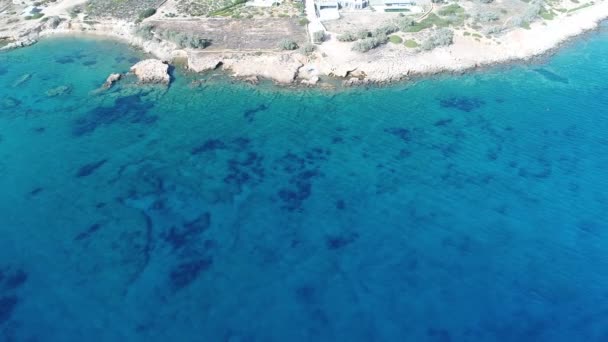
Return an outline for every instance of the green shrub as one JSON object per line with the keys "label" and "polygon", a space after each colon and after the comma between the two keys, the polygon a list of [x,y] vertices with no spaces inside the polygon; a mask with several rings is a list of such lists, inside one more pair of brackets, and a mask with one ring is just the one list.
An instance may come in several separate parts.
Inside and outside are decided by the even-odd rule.
{"label": "green shrub", "polygon": [[152,8],[150,8],[141,12],[138,17],[141,20],[145,19],[154,15],[155,13],[156,15],[156,9]]}
{"label": "green shrub", "polygon": [[169,41],[174,43],[182,48],[204,48],[210,45],[212,43],[209,39],[201,37],[194,33],[189,33],[170,30],[161,30],[155,33],[162,39]]}
{"label": "green shrub", "polygon": [[417,48],[419,45],[415,40],[409,39],[405,41],[404,45],[408,48]]}
{"label": "green shrub", "polygon": [[371,32],[370,32],[367,30],[360,30],[356,32],[356,35],[358,39],[363,39],[367,38],[371,36]]}
{"label": "green shrub", "polygon": [[459,15],[464,13],[464,8],[463,8],[457,4],[451,4],[447,6],[440,9],[437,13],[442,16],[444,16]]}
{"label": "green shrub", "polygon": [[135,30],[135,34],[145,40],[151,40],[155,37],[152,31],[154,28],[154,26],[150,24],[145,24],[143,25],[139,25]]}
{"label": "green shrub", "polygon": [[324,40],[325,42],[325,33],[322,31],[317,31],[313,33],[313,41],[316,43],[322,43]]}
{"label": "green shrub", "polygon": [[381,45],[386,43],[388,39],[386,35],[376,35],[378,36],[363,39],[358,41],[353,45],[352,50],[357,52],[361,52],[363,53],[375,48]]}
{"label": "green shrub", "polygon": [[156,37],[173,43],[182,48],[204,48],[211,45],[211,40],[204,38],[193,32],[182,32],[165,29],[158,29],[153,25],[147,24],[138,26],[135,31],[135,34],[146,40],[151,40]]}
{"label": "green shrub", "polygon": [[359,39],[355,33],[351,32],[345,32],[345,33],[340,35],[337,37],[338,41],[345,42],[351,42],[355,41]]}
{"label": "green shrub", "polygon": [[283,39],[279,44],[279,48],[283,50],[296,50],[298,47],[297,43],[294,41],[290,39]]}
{"label": "green shrub", "polygon": [[431,50],[437,47],[451,45],[453,41],[454,34],[452,30],[445,28],[441,28],[431,34],[431,36],[424,41],[421,46],[423,50]]}
{"label": "green shrub", "polygon": [[42,13],[35,13],[35,14],[28,16],[25,17],[26,20],[33,20],[42,18],[45,15]]}
{"label": "green shrub", "polygon": [[398,26],[394,24],[389,24],[391,25],[386,25],[375,29],[371,34],[372,37],[382,36],[383,35],[387,36],[395,32],[399,31],[399,27]]}
{"label": "green shrub", "polygon": [[392,35],[388,37],[389,42],[390,42],[394,44],[401,44],[403,41],[404,40],[400,37],[396,35]]}
{"label": "green shrub", "polygon": [[309,44],[306,44],[300,48],[300,52],[304,54],[309,54],[315,51],[316,50],[316,46],[312,44],[308,43]]}
{"label": "green shrub", "polygon": [[479,20],[481,22],[491,22],[496,21],[500,18],[498,14],[494,12],[490,11],[483,11],[478,13],[477,12],[476,19]]}
{"label": "green shrub", "polygon": [[298,22],[300,24],[298,25],[304,26],[308,25],[310,22],[305,16],[304,18],[300,18]]}

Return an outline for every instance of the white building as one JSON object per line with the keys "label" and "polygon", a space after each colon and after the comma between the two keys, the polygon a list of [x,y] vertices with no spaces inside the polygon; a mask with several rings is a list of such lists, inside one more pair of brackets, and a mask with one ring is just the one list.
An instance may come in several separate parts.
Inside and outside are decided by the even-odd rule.
{"label": "white building", "polygon": [[368,0],[339,0],[339,4],[341,9],[354,9],[352,10],[359,9],[363,9],[367,7],[368,7]]}
{"label": "white building", "polygon": [[276,4],[278,5],[278,4],[282,3],[282,0],[251,0],[253,1],[248,1],[246,2],[246,6],[263,7],[270,7]]}
{"label": "white building", "polygon": [[335,20],[340,18],[339,9],[339,5],[337,1],[331,1],[323,0],[316,3],[317,6],[318,16],[321,21]]}
{"label": "white building", "polygon": [[420,13],[424,12],[424,5],[430,2],[427,0],[370,0],[370,5],[378,11],[391,12],[401,12],[416,13]]}

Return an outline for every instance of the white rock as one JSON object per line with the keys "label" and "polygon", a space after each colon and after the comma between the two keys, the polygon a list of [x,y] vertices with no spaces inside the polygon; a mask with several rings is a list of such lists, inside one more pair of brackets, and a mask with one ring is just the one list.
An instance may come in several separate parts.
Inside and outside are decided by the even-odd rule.
{"label": "white rock", "polygon": [[165,63],[159,60],[155,59],[148,59],[139,62],[132,66],[130,70],[135,74],[141,83],[152,83],[169,84],[170,80],[170,75],[168,74],[168,70],[169,66]]}
{"label": "white rock", "polygon": [[103,85],[103,86],[104,89],[108,89],[112,87],[114,84],[116,82],[121,79],[122,75],[118,73],[114,73],[110,74]]}

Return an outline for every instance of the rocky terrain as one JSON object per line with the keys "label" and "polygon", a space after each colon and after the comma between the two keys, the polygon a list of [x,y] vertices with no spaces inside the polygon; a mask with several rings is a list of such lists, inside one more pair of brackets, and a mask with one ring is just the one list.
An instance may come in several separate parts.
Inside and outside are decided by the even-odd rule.
{"label": "rocky terrain", "polygon": [[[306,28],[300,24],[301,17],[257,19],[216,17],[197,18],[168,16],[168,3],[149,2],[139,7],[158,6],[134,19],[133,13],[127,18],[106,17],[88,12],[85,0],[62,0],[42,4],[36,18],[24,12],[28,4],[16,4],[4,2],[0,9],[0,49],[24,47],[43,37],[64,34],[84,34],[115,37],[140,48],[167,63],[177,60],[185,61],[188,68],[197,73],[221,68],[240,78],[254,82],[259,77],[273,80],[278,83],[321,84],[329,78],[342,78],[345,85],[353,85],[394,81],[418,75],[450,71],[461,71],[484,65],[529,58],[544,53],[570,38],[594,28],[608,16],[608,2],[603,1],[584,3],[562,0],[526,3],[516,0],[491,1],[482,3],[470,1],[434,4],[416,17],[393,13],[350,12],[336,22],[325,22],[325,33],[307,35]],[[142,82],[168,83],[167,64],[146,61],[133,70]]]}

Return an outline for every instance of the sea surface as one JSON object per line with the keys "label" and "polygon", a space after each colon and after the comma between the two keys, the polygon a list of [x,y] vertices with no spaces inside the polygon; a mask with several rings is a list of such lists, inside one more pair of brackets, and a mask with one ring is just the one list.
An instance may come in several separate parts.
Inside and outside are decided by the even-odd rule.
{"label": "sea surface", "polygon": [[108,91],[98,89],[111,72],[123,72],[146,56],[121,43],[105,40],[62,38],[45,40],[31,47],[0,54],[0,341],[440,341],[608,341],[608,27],[564,47],[548,59],[454,76],[441,76],[383,87],[329,90],[280,88],[269,85],[252,86],[217,75],[193,75],[175,67],[170,88],[140,86],[128,76]]}

